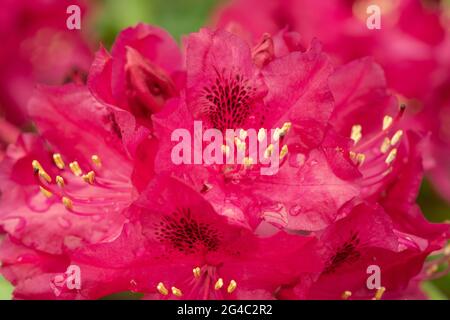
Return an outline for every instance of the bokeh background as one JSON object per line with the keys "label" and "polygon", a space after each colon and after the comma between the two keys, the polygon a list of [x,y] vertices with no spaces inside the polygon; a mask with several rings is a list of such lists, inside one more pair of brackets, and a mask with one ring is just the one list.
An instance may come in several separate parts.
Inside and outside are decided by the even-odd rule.
{"label": "bokeh background", "polygon": [[[210,23],[211,15],[214,9],[227,3],[227,0],[121,0],[90,0],[90,10],[87,23],[89,30],[83,30],[89,37],[94,50],[102,43],[105,47],[109,49],[119,31],[138,22],[143,22],[160,26],[169,31],[177,41],[181,41],[183,35],[197,30],[201,27]],[[428,181],[424,180],[418,201],[423,211],[430,221],[439,222],[450,220],[450,205],[439,196]],[[431,299],[446,300],[450,299],[450,274],[442,278],[424,283],[423,288]],[[11,299],[12,286],[0,276],[0,300]],[[109,298],[134,298],[132,294],[115,296]],[[446,0],[450,4],[450,0]]]}

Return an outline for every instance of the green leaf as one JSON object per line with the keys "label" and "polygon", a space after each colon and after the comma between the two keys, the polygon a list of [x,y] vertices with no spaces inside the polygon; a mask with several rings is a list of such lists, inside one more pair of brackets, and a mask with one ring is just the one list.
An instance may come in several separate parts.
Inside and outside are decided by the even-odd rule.
{"label": "green leaf", "polygon": [[422,284],[422,288],[423,290],[426,294],[429,299],[434,300],[448,300],[448,299],[444,293],[436,286],[431,282],[427,281]]}
{"label": "green leaf", "polygon": [[9,282],[2,277],[0,275],[0,300],[11,300],[12,296],[13,287],[12,286]]}

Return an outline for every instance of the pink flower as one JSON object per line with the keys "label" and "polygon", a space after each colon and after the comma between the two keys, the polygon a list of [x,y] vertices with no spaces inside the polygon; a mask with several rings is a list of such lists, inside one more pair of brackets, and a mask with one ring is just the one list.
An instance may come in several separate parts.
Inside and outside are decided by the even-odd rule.
{"label": "pink flower", "polygon": [[[412,98],[422,98],[433,86],[433,76],[438,71],[437,51],[445,36],[444,28],[439,24],[439,8],[425,8],[419,1],[405,0],[394,2],[374,1],[370,3],[362,1],[349,1],[339,0],[323,2],[319,1],[289,0],[278,1],[268,0],[261,1],[249,0],[237,0],[217,13],[218,27],[225,27],[249,35],[249,39],[257,40],[266,32],[274,34],[285,27],[301,34],[304,43],[308,43],[317,36],[324,44],[326,50],[341,62],[348,62],[356,58],[373,55],[385,69],[390,86],[405,96]],[[371,30],[366,27],[366,10],[369,5],[378,5],[381,9],[381,30]],[[247,14],[251,9],[252,15]]]}
{"label": "pink flower", "polygon": [[88,85],[94,95],[101,101],[111,106],[129,111],[134,115],[139,123],[151,126],[150,116],[160,110],[168,99],[179,95],[179,90],[184,84],[184,76],[182,70],[182,56],[177,44],[167,32],[161,29],[143,24],[139,24],[135,27],[129,28],[120,33],[113,46],[111,55],[102,47],[97,53],[89,75]]}
{"label": "pink flower", "polygon": [[0,101],[1,113],[5,115],[7,120],[17,125],[22,125],[26,119],[26,104],[31,95],[36,82],[51,84],[59,84],[77,74],[87,73],[91,60],[91,52],[80,30],[68,30],[66,20],[69,16],[66,12],[68,6],[76,4],[82,8],[82,22],[85,22],[86,5],[84,1],[53,0],[49,1],[5,0],[0,3],[0,34],[2,41],[2,49],[0,53]]}
{"label": "pink flower", "polygon": [[[169,102],[161,112],[153,116],[155,136],[160,139],[154,168],[158,173],[173,174],[183,179],[198,191],[202,191],[220,214],[230,215],[245,224],[256,226],[264,219],[287,228],[313,230],[319,229],[335,221],[337,208],[359,194],[353,180],[359,177],[345,150],[347,142],[342,143],[337,141],[327,126],[333,107],[332,94],[328,88],[328,78],[334,70],[317,42],[313,42],[307,52],[295,51],[291,53],[286,52],[280,59],[271,54],[270,37],[252,50],[245,41],[233,34],[220,30],[214,32],[205,29],[187,38],[186,51],[187,82],[186,95]],[[172,132],[178,128],[187,129],[192,137],[196,135],[193,125],[195,120],[201,120],[206,129],[214,129],[224,133],[228,129],[253,129],[262,135],[261,141],[267,141],[261,153],[269,147],[272,139],[270,130],[280,129],[280,167],[277,173],[265,176],[260,174],[262,165],[256,161],[259,155],[246,153],[247,159],[255,159],[253,163],[229,165],[175,165],[170,157],[175,143],[171,139]],[[334,157],[342,162],[329,163],[328,158]],[[239,143],[246,145],[245,137]],[[342,174],[338,176],[335,172],[340,170]]]}
{"label": "pink flower", "polygon": [[[319,234],[319,241],[316,250],[321,251],[321,256],[324,260],[324,268],[317,280],[313,282],[308,291],[305,293],[303,281],[301,279],[298,286],[288,287],[280,291],[280,296],[284,298],[331,299],[367,299],[378,298],[384,293],[383,297],[389,299],[405,297],[405,289],[413,278],[421,271],[425,258],[432,252],[442,246],[442,240],[429,241],[414,234],[402,233],[380,206],[364,204],[359,204],[352,208],[350,214],[345,218],[340,220]],[[376,282],[369,279],[369,275],[374,274],[373,270],[378,270],[380,276],[378,285],[383,286],[375,289]],[[441,231],[450,229],[442,224]],[[415,290],[415,296],[421,291]]]}
{"label": "pink flower", "polygon": [[[0,164],[1,192],[0,225],[5,235],[0,248],[1,272],[15,287],[14,297],[29,299],[95,299],[126,291],[143,293],[145,299],[355,299],[423,297],[417,285],[420,281],[445,273],[438,266],[448,259],[448,250],[440,250],[450,235],[448,224],[430,224],[423,216],[415,201],[423,174],[422,161],[424,139],[403,116],[405,109],[387,89],[383,71],[371,58],[360,59],[335,68],[316,39],[305,46],[297,33],[283,30],[273,36],[265,34],[255,46],[246,38],[224,30],[203,29],[186,38],[185,64],[173,40],[162,30],[142,24],[121,33],[110,55],[101,48],[90,71],[88,85],[73,84],[56,87],[40,87],[30,100],[29,113],[37,127],[37,133],[23,134],[7,148],[5,160]],[[381,268],[382,287],[368,287],[368,266]],[[242,162],[215,162],[210,160],[227,160],[232,147],[243,155]],[[182,145],[172,137],[180,132],[189,137],[177,155],[174,151]],[[78,285],[70,285],[70,270],[78,272]],[[222,139],[217,150],[210,149],[210,140]],[[423,262],[431,253],[438,258],[429,263]]]}
{"label": "pink flower", "polygon": [[140,160],[135,157],[136,151],[130,146],[125,147],[122,143],[123,135],[118,129],[112,112],[94,100],[84,86],[68,85],[63,87],[49,88],[40,88],[30,101],[29,112],[38,128],[40,135],[24,134],[15,145],[10,145],[5,159],[2,163],[2,194],[0,214],[0,223],[3,230],[13,237],[21,240],[24,245],[51,254],[60,254],[67,248],[73,248],[88,243],[103,241],[119,234],[125,219],[121,212],[137,197],[136,185],[143,176],[133,171]]}
{"label": "pink flower", "polygon": [[[288,283],[300,274],[312,273],[320,268],[320,262],[311,248],[314,241],[314,237],[301,237],[281,232],[265,237],[254,234],[251,230],[235,224],[226,218],[217,214],[198,192],[175,180],[169,179],[159,179],[153,182],[130,209],[130,223],[126,224],[121,235],[115,241],[84,246],[72,253],[70,263],[80,267],[83,283],[81,290],[72,290],[64,289],[59,297],[85,299],[99,298],[109,294],[130,290],[145,293],[149,299],[273,299],[275,290],[283,282]],[[39,286],[39,278],[30,279],[30,287]],[[48,291],[41,291],[35,298],[49,296]],[[280,247],[287,248],[282,253],[278,252]]]}

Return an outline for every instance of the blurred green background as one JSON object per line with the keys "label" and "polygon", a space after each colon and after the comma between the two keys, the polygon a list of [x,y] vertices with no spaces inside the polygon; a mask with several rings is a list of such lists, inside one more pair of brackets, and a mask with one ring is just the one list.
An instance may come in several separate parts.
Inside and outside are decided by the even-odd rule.
{"label": "blurred green background", "polygon": [[[95,19],[92,19],[94,33],[106,47],[110,47],[119,31],[138,22],[143,22],[160,26],[166,29],[178,40],[185,34],[195,31],[209,22],[209,14],[215,6],[222,4],[227,0],[129,0],[125,1],[111,0],[98,0],[99,5],[95,13]],[[430,220],[436,222],[441,222],[445,220],[450,220],[450,206],[438,196],[429,182],[424,181],[418,201],[423,211]],[[450,274],[440,279],[425,283],[423,288],[431,299],[446,300],[450,298]],[[0,276],[0,300],[10,299],[12,291],[11,285]],[[116,294],[112,299],[123,298],[133,298],[130,294]]]}

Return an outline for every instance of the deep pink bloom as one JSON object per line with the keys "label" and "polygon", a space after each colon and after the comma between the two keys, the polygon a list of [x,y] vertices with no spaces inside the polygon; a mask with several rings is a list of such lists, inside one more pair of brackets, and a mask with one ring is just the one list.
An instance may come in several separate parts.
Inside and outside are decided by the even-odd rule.
{"label": "deep pink bloom", "polygon": [[[255,43],[242,32],[204,29],[185,38],[186,60],[184,65],[176,44],[164,31],[143,24],[121,32],[110,55],[103,48],[99,51],[90,72],[87,86],[74,84],[57,87],[39,87],[29,104],[29,113],[36,125],[37,133],[24,134],[7,149],[5,160],[0,164],[0,225],[5,235],[0,248],[1,272],[14,285],[16,298],[75,299],[94,299],[125,291],[142,292],[145,299],[338,299],[342,297],[354,299],[371,299],[377,292],[367,287],[367,267],[374,264],[382,269],[382,282],[388,299],[423,298],[417,284],[424,279],[444,273],[435,268],[448,259],[446,251],[439,251],[434,262],[424,263],[426,257],[442,247],[450,235],[449,225],[427,222],[415,201],[423,174],[422,159],[425,138],[403,116],[405,109],[387,89],[383,71],[371,58],[363,58],[335,68],[317,40],[305,42],[297,33],[285,29],[271,36],[265,32]],[[243,163],[212,163],[204,151],[210,146],[205,139],[196,144],[196,138],[207,133],[226,134],[229,129],[236,130],[230,139],[232,148],[245,149]],[[189,164],[174,162],[173,151],[178,142],[172,141],[175,129],[189,135]],[[81,287],[69,287],[67,270],[71,267],[80,268]],[[260,160],[263,153],[265,159],[280,159],[275,171],[262,173],[269,165]],[[214,154],[226,161],[228,140]],[[259,150],[252,150],[250,138],[257,139]],[[195,129],[194,121],[202,121],[200,132]]]}
{"label": "deep pink bloom", "polygon": [[[256,227],[263,219],[288,228],[314,230],[322,228],[335,220],[338,208],[359,194],[353,180],[359,177],[357,170],[353,168],[346,150],[348,142],[335,136],[328,123],[333,107],[332,94],[328,88],[328,79],[333,69],[326,55],[321,51],[320,44],[316,40],[306,52],[296,51],[290,52],[286,51],[278,57],[270,52],[276,52],[262,43],[252,50],[246,42],[237,36],[222,30],[213,32],[205,29],[188,37],[186,42],[187,52],[187,81],[186,96],[169,102],[164,109],[153,117],[156,137],[160,140],[155,165],[156,171],[165,174],[174,174],[204,193],[206,197],[221,214],[230,214],[235,218]],[[261,165],[255,161],[254,165],[174,165],[170,158],[172,149],[177,144],[170,140],[174,129],[184,128],[194,136],[194,120],[201,120],[205,129],[214,129],[224,132],[228,129],[253,129],[257,132],[265,128],[265,141],[270,143],[270,129],[289,127],[281,138],[280,154],[284,145],[287,153],[282,156],[278,173],[265,176],[260,174]],[[248,158],[257,159],[257,155],[247,154]],[[340,160],[329,163],[328,158]],[[270,37],[264,41],[273,41]]]}
{"label": "deep pink bloom", "polygon": [[390,86],[405,96],[412,98],[420,98],[426,95],[435,82],[433,78],[439,70],[437,56],[438,46],[443,43],[445,35],[443,26],[439,24],[440,12],[436,8],[426,7],[416,0],[404,0],[395,2],[373,1],[371,5],[379,5],[381,9],[381,30],[369,30],[366,25],[366,9],[369,4],[362,1],[346,1],[342,0],[326,1],[288,0],[277,1],[271,0],[238,0],[217,13],[218,27],[226,27],[249,36],[250,41],[257,41],[266,32],[274,34],[284,28],[299,32],[306,44],[315,37],[319,38],[324,44],[326,50],[342,62],[348,62],[356,58],[373,55],[385,69]]}
{"label": "deep pink bloom", "polygon": [[[280,296],[284,298],[331,299],[341,299],[345,292],[351,292],[351,299],[363,299],[367,300],[375,297],[377,289],[367,287],[367,279],[372,272],[367,272],[369,266],[375,266],[380,268],[381,284],[386,290],[384,298],[391,299],[402,297],[412,278],[421,272],[425,258],[433,251],[440,248],[442,244],[442,238],[439,242],[429,241],[416,235],[400,232],[381,206],[365,204],[360,204],[352,208],[350,214],[345,218],[340,220],[319,234],[319,241],[316,250],[321,252],[321,256],[324,260],[324,268],[320,276],[310,287],[309,291],[305,293],[303,281],[296,287],[288,287],[280,291]],[[416,290],[416,294],[420,293]]]}
{"label": "deep pink bloom", "polygon": [[136,118],[139,123],[151,126],[150,116],[160,110],[168,99],[179,95],[180,88],[184,86],[184,75],[182,69],[182,56],[177,44],[167,32],[161,29],[143,24],[139,24],[134,27],[126,29],[119,34],[112,48],[111,55],[103,48],[98,51],[89,74],[88,85],[94,95],[101,101],[113,107],[124,109],[131,112]]}
{"label": "deep pink bloom", "polygon": [[68,85],[56,88],[40,88],[30,101],[29,112],[37,126],[40,135],[24,134],[15,145],[9,145],[6,157],[2,163],[0,222],[3,230],[27,246],[52,254],[59,254],[67,247],[72,248],[88,243],[103,241],[120,233],[125,217],[120,213],[137,197],[136,184],[144,177],[133,169],[140,160],[135,157],[137,147],[129,144],[124,147],[122,133],[118,130],[114,115],[107,108],[95,101],[84,86]]}
{"label": "deep pink bloom", "polygon": [[[91,60],[92,55],[83,35],[85,17],[87,4],[83,1],[55,0],[40,0],[36,1],[22,0],[5,0],[0,3],[0,36],[2,40],[2,49],[0,53],[0,112],[5,115],[7,120],[17,125],[22,125],[26,119],[26,105],[36,83],[58,84],[62,83],[76,74],[87,73]],[[69,5],[79,5],[82,11],[82,30],[68,30],[66,20],[69,16],[66,11]]]}
{"label": "deep pink bloom", "polygon": [[[301,274],[311,274],[321,269],[320,261],[312,249],[315,239],[311,237],[304,237],[278,232],[271,236],[260,236],[220,215],[203,199],[201,194],[175,180],[165,178],[155,180],[130,209],[130,223],[125,226],[121,235],[112,242],[85,246],[70,254],[70,263],[80,267],[83,283],[81,290],[70,290],[64,288],[59,298],[71,298],[86,299],[99,298],[109,294],[130,290],[145,293],[147,299],[273,299],[275,291],[281,283],[289,283]],[[41,292],[33,297],[49,297],[49,289],[41,288]],[[30,279],[30,287],[40,287],[40,278]],[[47,279],[57,274],[48,270]],[[286,248],[282,252],[278,251],[280,247]]]}

